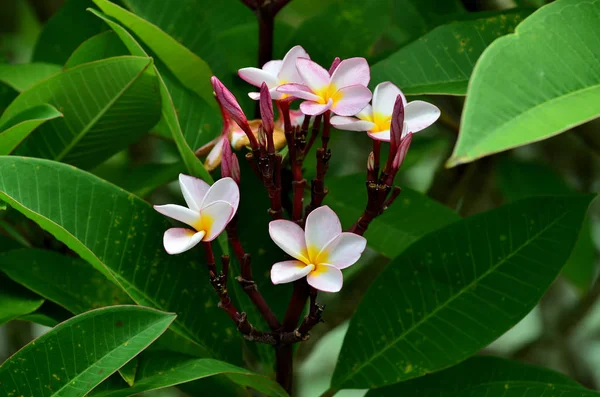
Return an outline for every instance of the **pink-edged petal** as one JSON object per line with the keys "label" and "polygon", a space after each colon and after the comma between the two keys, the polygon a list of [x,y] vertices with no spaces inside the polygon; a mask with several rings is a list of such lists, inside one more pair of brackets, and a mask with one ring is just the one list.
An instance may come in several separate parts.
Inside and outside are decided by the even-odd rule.
{"label": "pink-edged petal", "polygon": [[343,232],[339,218],[331,208],[327,206],[321,206],[310,213],[306,219],[305,234],[306,246],[308,250],[309,256],[312,262],[316,261],[318,255],[327,244]]}
{"label": "pink-edged petal", "polygon": [[155,204],[154,209],[162,214],[178,221],[185,223],[194,228],[200,218],[199,213],[188,208],[182,206],[171,204],[156,206]]}
{"label": "pink-edged petal", "polygon": [[283,64],[283,60],[273,60],[268,62],[263,65],[262,70],[276,77],[280,72]]}
{"label": "pink-edged petal", "polygon": [[[286,94],[284,94],[278,91],[277,90],[278,87],[275,87],[268,90],[271,96],[272,100],[279,100],[284,99],[285,96],[286,98]],[[260,92],[258,98],[259,100],[260,98]]]}
{"label": "pink-edged petal", "polygon": [[[214,171],[221,163],[223,150],[224,145],[229,145],[229,140],[225,137],[220,139],[211,150],[207,156],[204,163],[204,167],[210,172]],[[192,208],[189,203],[186,198],[187,205]],[[199,210],[199,207],[192,209]],[[185,192],[184,195],[185,198]]]}
{"label": "pink-edged petal", "polygon": [[413,133],[423,130],[433,124],[440,116],[441,112],[437,107],[429,103],[422,101],[412,101],[405,106],[405,122],[408,126],[408,130]]}
{"label": "pink-edged petal", "polygon": [[401,95],[404,105],[406,105],[406,99],[403,93],[397,86],[390,82],[384,82],[377,85],[373,93],[373,114],[377,114],[386,118],[392,115],[396,99],[398,95]]}
{"label": "pink-edged petal", "polygon": [[305,118],[305,116],[303,112],[299,110],[290,110],[290,117],[292,125],[293,126],[301,126]]}
{"label": "pink-edged petal", "polygon": [[329,86],[330,78],[329,72],[316,63],[306,58],[298,58],[296,61],[297,70],[302,78],[305,85],[309,87],[314,92],[320,92]]}
{"label": "pink-edged petal", "polygon": [[[187,204],[190,209],[197,212],[200,210],[200,206],[204,198],[210,187],[206,182],[198,178],[183,174],[179,174],[179,182],[182,193]],[[215,149],[219,145],[218,141],[211,151],[211,154]]]}
{"label": "pink-edged petal", "polygon": [[214,240],[224,229],[234,215],[235,211],[233,206],[227,202],[223,201],[216,201],[205,207],[204,206],[200,212],[200,219],[195,228],[199,231],[203,231],[206,233],[202,240],[208,242]]}
{"label": "pink-edged petal", "polygon": [[226,177],[218,180],[212,185],[206,194],[201,206],[202,210],[215,202],[222,201],[230,204],[236,213],[239,204],[240,196],[239,187],[232,178]]}
{"label": "pink-edged petal", "polygon": [[291,48],[288,52],[283,59],[281,68],[277,75],[280,81],[280,82],[291,83],[302,83],[302,78],[298,72],[296,65],[296,60],[299,58],[303,58],[308,59],[310,58],[307,52],[300,46],[298,45]]}
{"label": "pink-edged petal", "polygon": [[248,95],[251,99],[255,100],[259,100],[260,98],[260,92],[252,92],[248,93]]}
{"label": "pink-edged petal", "polygon": [[164,247],[167,253],[172,255],[182,253],[194,247],[201,241],[205,234],[204,232],[197,232],[189,229],[181,228],[171,228],[164,233],[163,240]]}
{"label": "pink-edged petal", "polygon": [[316,269],[308,274],[307,279],[308,284],[321,291],[328,292],[337,292],[341,290],[343,283],[343,276],[341,270],[334,266],[326,264],[319,264]]}
{"label": "pink-edged petal", "polygon": [[341,130],[354,131],[368,131],[374,128],[376,125],[370,121],[366,121],[362,120],[352,117],[339,116],[335,116],[330,119],[331,124],[336,128]]}
{"label": "pink-edged petal", "polygon": [[333,100],[329,98],[327,104],[321,104],[316,102],[308,101],[302,102],[300,105],[300,110],[306,115],[310,116],[314,116],[322,114],[326,111],[332,108],[333,104]]}
{"label": "pink-edged petal", "polygon": [[334,266],[341,270],[352,265],[358,261],[366,247],[367,240],[363,237],[352,233],[344,232],[328,243],[326,247],[323,248],[317,260],[318,263],[326,263]]}
{"label": "pink-edged petal", "polygon": [[292,257],[297,259],[307,264],[310,264],[308,257],[304,230],[294,222],[283,220],[277,220],[269,222],[269,233],[273,241],[285,252]]}
{"label": "pink-edged petal", "polygon": [[285,84],[278,87],[277,90],[278,92],[290,95],[297,98],[316,102],[322,99],[319,96],[314,94],[309,87],[301,84],[292,83],[290,84]]}
{"label": "pink-edged petal", "polygon": [[295,281],[304,277],[308,274],[314,269],[314,265],[307,265],[300,261],[293,260],[275,263],[272,267],[270,273],[273,284],[278,284],[287,283]]}
{"label": "pink-edged petal", "polygon": [[341,89],[334,95],[334,103],[332,107],[333,112],[341,116],[354,116],[367,106],[372,96],[371,92],[367,87],[360,85],[355,85],[351,86],[348,86]]}
{"label": "pink-edged petal", "polygon": [[256,68],[249,67],[238,70],[238,75],[244,80],[250,84],[259,87],[265,82],[269,88],[278,86],[278,81],[277,77],[264,70]]}
{"label": "pink-edged petal", "polygon": [[370,79],[370,68],[365,58],[350,58],[342,61],[332,74],[331,78],[331,82],[338,90],[344,87],[355,85],[361,85],[366,87],[369,83]]}
{"label": "pink-edged petal", "polygon": [[386,142],[390,142],[391,138],[390,130],[383,130],[385,131],[373,132],[375,133],[369,132],[368,133],[369,137],[373,138],[372,139]]}

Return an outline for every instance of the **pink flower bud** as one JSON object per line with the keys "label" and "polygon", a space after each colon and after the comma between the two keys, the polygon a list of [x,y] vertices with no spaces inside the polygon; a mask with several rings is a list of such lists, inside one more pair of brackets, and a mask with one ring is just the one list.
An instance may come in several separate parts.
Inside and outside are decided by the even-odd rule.
{"label": "pink flower bud", "polygon": [[370,172],[374,171],[375,167],[375,157],[374,152],[370,152],[367,163],[367,170]]}
{"label": "pink flower bud", "polygon": [[240,183],[240,178],[241,174],[240,172],[239,163],[236,155],[234,154],[228,141],[223,142],[222,152],[221,173],[223,178],[230,177],[238,184]]}
{"label": "pink flower bud", "polygon": [[223,108],[246,134],[250,142],[250,146],[254,149],[258,149],[258,145],[249,125],[246,117],[235,97],[222,83],[215,75],[211,79],[211,83],[213,87],[217,100]]}
{"label": "pink flower bud", "polygon": [[266,140],[267,144],[263,146],[267,146],[269,153],[274,153],[275,149],[274,148],[273,136],[274,126],[274,113],[272,103],[272,99],[269,90],[268,86],[263,82],[261,86],[260,93],[260,110],[262,122],[262,129],[265,135]]}
{"label": "pink flower bud", "polygon": [[395,172],[400,168],[405,159],[412,140],[412,133],[408,132],[405,137],[401,142],[397,152],[392,163],[392,168]]}
{"label": "pink flower bud", "polygon": [[403,99],[401,95],[397,95],[392,115],[391,128],[390,153],[394,157],[402,140],[402,136],[404,125],[404,108]]}
{"label": "pink flower bud", "polygon": [[341,59],[338,57],[336,57],[332,63],[329,70],[329,74],[332,75],[333,73],[337,68],[341,62]]}

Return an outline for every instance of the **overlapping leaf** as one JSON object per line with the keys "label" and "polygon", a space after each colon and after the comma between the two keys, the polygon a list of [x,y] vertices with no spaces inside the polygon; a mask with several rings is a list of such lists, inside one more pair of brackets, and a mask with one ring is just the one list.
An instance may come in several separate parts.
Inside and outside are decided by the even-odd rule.
{"label": "overlapping leaf", "polygon": [[127,387],[115,381],[102,385],[91,395],[95,397],[125,397],[142,392],[159,389],[217,375],[226,375],[235,382],[244,386],[252,387],[268,396],[279,396],[284,397],[288,394],[274,381],[266,377],[245,369],[220,361],[212,359],[195,359],[188,356],[171,353],[160,352],[144,353],[139,360],[136,378],[133,387]]}
{"label": "overlapping leaf", "polygon": [[160,104],[156,77],[146,71],[152,66],[152,59],[145,57],[118,57],[82,65],[53,76],[23,92],[7,109],[0,119],[0,129],[18,114],[36,105],[50,104],[60,111],[64,117],[53,120],[42,125],[19,146],[17,154],[53,159],[69,163],[82,168],[91,168],[134,142],[145,133],[158,121]]}
{"label": "overlapping leaf", "polygon": [[68,69],[82,64],[118,56],[128,55],[129,53],[127,49],[123,44],[118,35],[111,31],[106,31],[90,38],[81,44],[71,55],[64,65],[64,69]]}
{"label": "overlapping leaf", "polygon": [[462,20],[438,27],[412,43],[405,46],[384,60],[374,65],[371,72],[373,83],[378,83],[384,81],[391,81],[401,88],[405,94],[415,95],[424,94],[440,94],[465,95],[467,91],[467,86],[476,62],[487,46],[500,36],[513,32],[517,24],[523,20],[531,11],[516,10],[482,16],[477,19]]}
{"label": "overlapping leaf", "polygon": [[459,221],[423,237],[390,263],[369,289],[352,319],[332,382],[333,388],[373,388],[396,383],[455,365],[491,342],[515,324],[532,309],[561,270],[577,239],[591,196],[565,196],[528,199]]}
{"label": "overlapping leaf", "polygon": [[20,113],[6,123],[3,130],[0,134],[0,155],[8,155],[32,133],[39,126],[46,122],[64,116],[57,109],[46,104],[35,106]]}
{"label": "overlapping leaf", "polygon": [[[584,396],[586,392],[579,384],[566,376],[547,369],[491,356],[479,356],[470,359],[454,367],[410,381],[369,391],[366,397],[393,397],[407,395],[413,397],[452,397],[475,396],[500,397],[505,395],[506,391],[524,384],[533,389],[541,390],[545,393],[565,393],[577,390]],[[491,393],[486,390],[494,390],[501,391],[501,393]],[[503,386],[504,390],[496,388],[498,385]],[[482,394],[473,394],[476,389]]]}
{"label": "overlapping leaf", "polygon": [[41,306],[44,301],[44,299],[19,285],[13,282],[5,276],[0,273],[0,324],[4,324],[4,323],[35,311]]}
{"label": "overlapping leaf", "polygon": [[176,316],[172,314],[135,306],[117,306],[90,311],[75,317],[59,325],[28,345],[0,366],[0,383],[8,395],[46,397],[74,397],[84,395],[134,357],[164,332]]}
{"label": "overlapping leaf", "polygon": [[[0,157],[0,198],[47,230],[106,275],[120,284],[136,303],[180,314],[172,329],[202,346],[215,357],[235,359],[239,358],[239,337],[229,319],[216,306],[215,298],[204,267],[196,253],[175,256],[167,255],[162,246],[162,234],[170,226],[164,217],[156,212],[145,202],[133,195],[92,175],[64,164],[34,158]],[[223,331],[218,334],[214,332],[215,327]]]}
{"label": "overlapping leaf", "polygon": [[469,86],[465,108],[463,113],[459,138],[448,166],[469,162],[487,155],[548,138],[594,118],[600,115],[597,104],[600,99],[600,68],[594,66],[600,61],[596,46],[600,39],[598,20],[600,16],[600,0],[561,0],[542,7],[518,26],[515,33],[495,41],[483,54],[476,66]]}
{"label": "overlapping leaf", "polygon": [[30,63],[17,65],[11,64],[0,64],[0,83],[5,84],[18,92],[24,91],[38,82],[47,78],[61,71],[61,67],[58,65],[47,63]]}

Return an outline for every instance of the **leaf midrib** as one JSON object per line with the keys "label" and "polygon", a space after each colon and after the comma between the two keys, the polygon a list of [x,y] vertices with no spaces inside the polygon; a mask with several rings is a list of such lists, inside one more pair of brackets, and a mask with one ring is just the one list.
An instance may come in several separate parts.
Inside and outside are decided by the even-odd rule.
{"label": "leaf midrib", "polygon": [[96,124],[99,119],[103,117],[116,102],[120,99],[148,68],[152,63],[152,59],[148,58],[147,63],[136,76],[127,83],[109,102],[104,108],[100,110],[96,116],[84,127],[78,135],[74,136],[74,138],[55,158],[56,161],[61,161],[85,136],[90,129]]}
{"label": "leaf midrib", "polygon": [[371,364],[372,362],[391,348],[426,321],[432,317],[438,312],[443,309],[474,286],[480,282],[505,263],[522,249],[530,244],[540,236],[547,231],[571,211],[566,211],[559,217],[554,218],[548,225],[526,241],[503,259],[476,278],[471,282],[463,287],[460,291],[417,322],[412,325],[385,347],[362,363],[362,364],[350,373],[345,376],[341,381],[337,382],[337,385],[341,386],[354,374],[358,373],[364,368]]}

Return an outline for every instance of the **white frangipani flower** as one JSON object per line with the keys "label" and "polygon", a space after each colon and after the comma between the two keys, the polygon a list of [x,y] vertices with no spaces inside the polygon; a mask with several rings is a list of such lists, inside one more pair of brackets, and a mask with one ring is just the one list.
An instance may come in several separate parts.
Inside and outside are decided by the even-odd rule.
{"label": "white frangipani flower", "polygon": [[288,283],[306,276],[309,284],[316,289],[327,292],[337,292],[342,288],[343,278],[341,270],[350,266],[357,262],[366,246],[366,238],[353,233],[342,232],[341,224],[335,212],[327,206],[322,206],[311,212],[307,217],[305,230],[293,222],[286,220],[277,220],[270,222],[269,233],[274,242],[284,251],[295,259],[277,263],[272,266],[271,273],[271,279],[274,284]]}
{"label": "white frangipani flower", "polygon": [[172,204],[153,206],[157,211],[164,215],[189,225],[193,230],[185,228],[172,228],[167,230],[164,235],[163,241],[165,249],[169,254],[179,254],[192,248],[201,241],[209,242],[215,239],[223,230],[236,213],[239,203],[240,195],[238,186],[232,178],[223,178],[217,181],[211,186],[197,178],[186,175],[180,173],[179,180],[181,190],[188,207]]}
{"label": "white frangipani flower", "polygon": [[[309,58],[309,54],[300,46],[298,45],[291,48],[285,56],[283,60],[273,60],[266,63],[261,69],[252,67],[243,68],[238,71],[238,75],[248,83],[260,88],[263,82],[266,83],[273,100],[281,100],[289,95],[275,91],[280,85],[291,83],[302,83],[302,79],[300,76],[296,67],[296,60],[299,58]],[[248,94],[252,99],[257,100],[260,98],[260,92],[252,92]]]}

